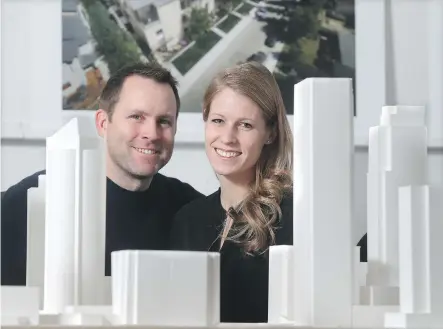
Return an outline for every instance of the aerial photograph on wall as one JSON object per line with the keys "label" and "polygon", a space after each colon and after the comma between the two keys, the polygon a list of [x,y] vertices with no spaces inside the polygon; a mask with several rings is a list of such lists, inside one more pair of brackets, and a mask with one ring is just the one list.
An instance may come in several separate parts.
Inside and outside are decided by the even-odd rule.
{"label": "aerial photograph on wall", "polygon": [[246,61],[258,61],[267,67],[274,75],[280,87],[288,114],[293,114],[293,85],[308,77],[345,77],[355,79],[355,49],[354,0],[62,0],[63,110],[97,110],[98,98],[108,78],[120,68],[134,62],[156,62],[169,69],[178,80],[183,112],[200,112],[202,99],[206,88],[213,76],[222,69]]}

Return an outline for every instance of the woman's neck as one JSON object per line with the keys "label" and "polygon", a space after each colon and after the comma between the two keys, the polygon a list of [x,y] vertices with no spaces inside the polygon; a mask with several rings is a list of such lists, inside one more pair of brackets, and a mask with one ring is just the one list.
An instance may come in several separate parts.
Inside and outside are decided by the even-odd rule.
{"label": "woman's neck", "polygon": [[243,200],[245,199],[250,189],[250,185],[254,178],[254,171],[250,174],[245,174],[247,173],[237,175],[237,177],[229,176],[224,176],[220,175],[219,178],[221,194],[221,201],[222,207],[226,210],[237,205]]}

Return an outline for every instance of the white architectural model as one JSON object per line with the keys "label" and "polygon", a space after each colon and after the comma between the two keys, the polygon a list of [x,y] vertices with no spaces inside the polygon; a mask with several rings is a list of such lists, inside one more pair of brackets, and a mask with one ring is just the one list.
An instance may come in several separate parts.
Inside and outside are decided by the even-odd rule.
{"label": "white architectural model", "polygon": [[105,154],[101,139],[85,130],[86,125],[81,125],[75,118],[54,135],[47,139],[46,162],[47,171],[46,180],[45,247],[44,265],[44,311],[50,313],[59,313],[64,311],[65,307],[72,305],[103,305],[105,301],[104,285],[106,210],[106,187]]}
{"label": "white architectural model", "polygon": [[350,79],[307,79],[296,85],[294,96],[294,167],[294,239],[295,245],[293,260],[295,266],[293,279],[294,322],[301,325],[314,326],[341,326],[347,327],[352,325],[353,258],[352,235],[352,223],[353,131],[352,83]]}
{"label": "white architectural model", "polygon": [[[441,252],[443,229],[442,192],[427,184],[427,149],[423,107],[384,107],[381,112],[380,125],[370,130],[368,177],[368,264],[361,264],[352,240],[353,174],[353,111],[351,81],[347,79],[306,79],[295,86],[296,114],[294,118],[295,161],[294,174],[294,246],[270,247],[269,323],[251,326],[281,327],[404,328],[443,328],[443,263],[437,256]],[[224,326],[219,323],[219,253],[159,251],[119,251],[112,254],[112,279],[104,277],[105,189],[104,152],[100,138],[84,132],[81,123],[75,118],[47,140],[47,174],[39,179],[39,187],[29,191],[27,287],[2,287],[2,326],[37,325],[162,326],[182,328],[206,328]]]}

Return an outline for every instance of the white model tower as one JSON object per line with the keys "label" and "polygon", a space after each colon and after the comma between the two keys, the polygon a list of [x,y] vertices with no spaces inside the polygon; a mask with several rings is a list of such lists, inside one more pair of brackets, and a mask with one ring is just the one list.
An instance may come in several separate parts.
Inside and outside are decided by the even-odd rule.
{"label": "white model tower", "polygon": [[379,126],[371,128],[369,134],[369,155],[367,180],[368,192],[367,197],[368,207],[367,229],[368,235],[368,273],[367,282],[369,286],[399,287],[398,236],[398,187],[406,185],[419,185],[427,183],[427,137],[424,111],[423,107],[387,106],[383,108]]}
{"label": "white model tower", "polygon": [[92,133],[87,131],[87,125],[77,119],[73,119],[52,136],[47,138],[46,177],[45,255],[44,278],[44,313],[57,314],[62,313],[66,306],[87,305],[104,305],[104,287],[106,212],[106,179],[104,155],[102,140]]}
{"label": "white model tower", "polygon": [[294,251],[294,324],[317,326],[352,326],[353,266],[352,215],[353,179],[353,112],[352,81],[348,79],[307,79],[295,85],[294,102]]}
{"label": "white model tower", "polygon": [[38,288],[39,302],[39,309],[43,308],[44,273],[45,241],[45,222],[46,186],[45,184],[46,176],[43,174],[38,176],[38,186],[28,189],[27,198],[27,239],[26,262],[26,286]]}
{"label": "white model tower", "polygon": [[[306,79],[295,86],[294,106],[294,246],[292,250],[286,246],[271,248],[271,276],[276,275],[273,269],[276,264],[281,271],[285,269],[283,263],[289,263],[292,257],[292,275],[278,282],[287,282],[286,287],[278,287],[270,276],[270,322],[282,322],[285,317],[296,325],[317,326],[335,326],[350,327],[352,323],[353,275],[352,208],[353,170],[353,112],[352,83],[350,79]],[[280,298],[284,299],[280,304],[282,314],[279,321],[278,311],[272,304],[273,300]],[[293,290],[284,295],[288,288]]]}
{"label": "white model tower", "polygon": [[427,184],[427,131],[425,125],[424,108],[416,106],[382,106],[379,126],[369,128],[369,139],[367,185],[367,273],[364,284],[357,286],[357,298],[354,310],[354,327],[368,326],[383,327],[385,313],[398,311],[400,291],[399,282],[399,206],[398,191],[400,186]]}
{"label": "white model tower", "polygon": [[[400,291],[400,310],[396,313],[386,313],[384,320],[385,327],[392,328],[443,328],[443,265],[441,258],[443,227],[443,196],[442,189],[427,184],[427,154],[425,118],[424,107],[398,107],[393,111],[388,111],[384,114],[392,126],[401,127],[403,134],[397,136],[405,143],[395,148],[404,151],[398,153],[396,159],[397,165],[402,168],[403,180],[398,175],[399,185],[392,194],[396,201],[390,200],[389,204],[397,207],[391,210],[396,212],[396,231],[392,233],[392,238],[389,234],[386,249],[396,247],[393,253],[396,257],[394,264],[398,264],[398,279]],[[393,239],[397,244],[391,245]],[[389,260],[384,263],[390,265]],[[379,241],[384,241],[382,236]]]}

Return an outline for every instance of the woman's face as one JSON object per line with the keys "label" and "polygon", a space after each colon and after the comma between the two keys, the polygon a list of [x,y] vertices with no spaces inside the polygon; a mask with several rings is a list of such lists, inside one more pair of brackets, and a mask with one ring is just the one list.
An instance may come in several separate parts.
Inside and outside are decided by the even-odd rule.
{"label": "woman's face", "polygon": [[239,175],[245,175],[249,176],[254,170],[256,164],[260,157],[263,147],[270,138],[270,132],[263,117],[262,112],[259,106],[247,97],[235,92],[229,88],[225,88],[215,96],[211,104],[209,114],[205,126],[205,146],[207,155],[211,165],[217,174],[229,177]]}

